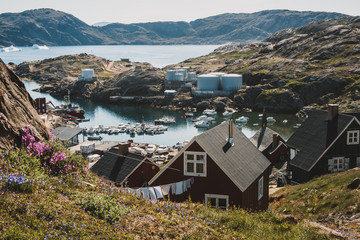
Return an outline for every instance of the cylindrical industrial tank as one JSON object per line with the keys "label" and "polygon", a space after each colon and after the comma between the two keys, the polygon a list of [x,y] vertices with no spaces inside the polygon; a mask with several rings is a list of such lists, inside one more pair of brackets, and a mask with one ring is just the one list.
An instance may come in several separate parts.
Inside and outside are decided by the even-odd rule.
{"label": "cylindrical industrial tank", "polygon": [[192,83],[190,82],[189,82],[185,84],[185,87],[190,88],[192,87]]}
{"label": "cylindrical industrial tank", "polygon": [[221,77],[221,84],[222,90],[228,91],[237,90],[241,89],[242,85],[242,75],[238,74],[226,74]]}
{"label": "cylindrical industrial tank", "polygon": [[169,81],[173,81],[175,76],[176,71],[174,70],[167,70],[167,80]]}
{"label": "cylindrical industrial tank", "polygon": [[222,76],[227,74],[226,73],[220,72],[212,72],[207,74],[211,75],[220,76],[218,77]]}
{"label": "cylindrical industrial tank", "polygon": [[184,77],[183,73],[179,72],[176,72],[175,75],[175,79],[173,80],[178,81],[184,81]]}
{"label": "cylindrical industrial tank", "polygon": [[196,78],[196,72],[189,72],[188,75],[189,80],[195,80]]}
{"label": "cylindrical industrial tank", "polygon": [[218,76],[210,74],[205,74],[203,75],[199,75],[198,78],[197,86],[197,90],[202,91],[211,91],[218,90],[220,78]]}
{"label": "cylindrical industrial tank", "polygon": [[88,79],[94,77],[94,70],[92,69],[82,69],[82,77],[86,79]]}
{"label": "cylindrical industrial tank", "polygon": [[186,80],[187,78],[187,69],[178,69],[177,68],[176,73],[181,73],[183,76],[183,80]]}

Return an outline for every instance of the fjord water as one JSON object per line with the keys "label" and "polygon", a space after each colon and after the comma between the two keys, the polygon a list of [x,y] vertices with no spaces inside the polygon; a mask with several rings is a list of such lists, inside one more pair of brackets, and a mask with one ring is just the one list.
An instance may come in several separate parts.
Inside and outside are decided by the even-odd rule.
{"label": "fjord water", "polygon": [[[95,103],[87,100],[75,100],[71,103],[78,105],[86,111],[85,117],[90,119],[90,122],[80,123],[80,127],[89,127],[101,125],[108,126],[116,126],[120,123],[129,123],[134,124],[138,122],[141,123],[154,124],[154,120],[165,116],[174,117],[177,123],[168,126],[168,130],[164,134],[154,135],[137,135],[133,137],[125,133],[117,135],[113,135],[101,134],[103,141],[124,141],[132,138],[135,142],[148,143],[152,143],[170,146],[174,145],[178,142],[189,140],[193,137],[207,130],[205,129],[195,128],[191,118],[185,118],[185,111],[172,111],[161,109],[152,108],[145,106],[135,106],[112,104]],[[294,126],[302,121],[294,116],[296,115],[282,114],[268,114],[268,116],[273,116],[277,121],[269,127],[281,134],[286,140],[290,137],[294,131]],[[257,112],[237,112],[230,118],[235,119],[241,116],[245,116],[249,117],[248,123],[241,128],[243,133],[248,137],[252,137],[260,127],[261,121]],[[51,101],[56,105],[65,104],[64,100],[54,98],[48,94],[31,91],[41,86],[37,83],[33,82],[23,81],[32,98],[46,97],[47,101]],[[226,119],[219,112],[210,127],[214,127]],[[202,115],[199,111],[193,118]],[[81,140],[87,140],[82,135]],[[254,126],[257,122],[260,126]],[[287,123],[281,122],[286,119]]]}
{"label": "fjord water", "polygon": [[33,61],[56,57],[60,56],[84,53],[91,54],[114,61],[118,61],[122,58],[128,58],[134,62],[146,62],[150,63],[155,67],[161,68],[171,64],[175,64],[190,58],[197,57],[210,53],[220,45],[97,45],[95,46],[58,46],[54,47],[50,46],[48,50],[36,50],[31,47],[19,47],[23,51],[17,52],[0,52],[0,58],[6,63],[12,62],[16,64],[19,64],[25,61]]}
{"label": "fjord water", "polygon": [[[162,67],[180,62],[189,58],[205,55],[213,51],[218,46],[212,45],[165,45],[159,46],[131,45],[127,46],[122,45],[118,46],[84,46],[52,47],[48,50],[35,50],[29,47],[22,48],[21,52],[0,53],[0,56],[5,63],[12,62],[18,64],[25,61],[41,60],[47,58],[57,57],[62,55],[83,53],[92,54],[112,60],[118,60],[121,58],[130,58],[131,61],[148,62],[157,67]],[[163,134],[151,136],[152,135],[137,135],[132,138],[135,142],[152,143],[170,146],[189,139],[205,131],[207,129],[196,129],[190,118],[185,118],[185,111],[170,111],[162,109],[155,109],[144,106],[133,106],[113,104],[96,103],[88,100],[72,100],[73,103],[81,107],[86,112],[85,117],[90,119],[90,122],[80,123],[80,127],[89,127],[101,125],[108,126],[115,126],[121,123],[129,123],[133,124],[141,122],[154,124],[154,120],[166,116],[174,117],[176,120],[176,124],[168,126],[168,130]],[[282,135],[285,139],[289,138],[294,131],[293,126],[302,122],[293,115],[281,114],[269,114],[269,116],[273,116],[277,121],[270,127]],[[252,124],[261,123],[257,113],[235,113],[231,119],[235,119],[241,116],[245,116],[249,117],[249,122],[241,128],[243,132],[247,137],[253,136],[260,127]],[[54,98],[48,94],[31,91],[41,86],[37,83],[24,81],[26,88],[34,99],[40,97],[46,97],[47,101],[51,101],[56,105],[65,104],[64,100]],[[102,134],[105,140],[123,141],[131,138],[129,134],[110,135]],[[225,120],[219,112],[211,127],[213,127]],[[286,124],[282,123],[284,119],[288,120]],[[201,113],[196,113],[194,117],[201,115]]]}

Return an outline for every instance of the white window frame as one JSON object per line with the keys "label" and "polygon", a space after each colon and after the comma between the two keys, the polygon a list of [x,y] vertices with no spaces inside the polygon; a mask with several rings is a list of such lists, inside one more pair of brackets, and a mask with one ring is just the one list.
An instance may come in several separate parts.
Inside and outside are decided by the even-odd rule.
{"label": "white window frame", "polygon": [[258,184],[258,200],[260,200],[263,196],[264,185],[263,176],[259,179]]}
{"label": "white window frame", "polygon": [[291,160],[296,156],[297,152],[298,151],[294,148],[290,148],[290,160]]}
{"label": "white window frame", "polygon": [[207,207],[209,203],[211,204],[211,202],[209,200],[209,198],[213,198],[216,199],[216,206],[215,206],[216,208],[220,208],[219,205],[219,199],[225,199],[226,201],[226,208],[223,209],[228,209],[229,203],[229,196],[227,195],[211,194],[205,194],[205,203]]}
{"label": "white window frame", "polygon": [[347,145],[352,145],[359,144],[359,133],[360,131],[358,130],[349,130],[351,131],[347,131]]}
{"label": "white window frame", "polygon": [[[207,164],[206,153],[207,152],[201,152],[185,151],[184,154],[184,175],[187,176],[197,176],[206,177],[207,175],[206,162]],[[188,172],[187,167],[187,163],[193,163],[194,165],[194,172]],[[198,173],[196,172],[197,166],[197,164],[203,164],[203,173]],[[188,160],[187,157],[189,155],[193,155],[194,157],[194,159],[192,160]],[[197,156],[203,156],[203,160],[197,160]]]}
{"label": "white window frame", "polygon": [[341,171],[349,169],[350,158],[340,157],[333,157],[335,158],[328,159],[328,171],[335,172]]}

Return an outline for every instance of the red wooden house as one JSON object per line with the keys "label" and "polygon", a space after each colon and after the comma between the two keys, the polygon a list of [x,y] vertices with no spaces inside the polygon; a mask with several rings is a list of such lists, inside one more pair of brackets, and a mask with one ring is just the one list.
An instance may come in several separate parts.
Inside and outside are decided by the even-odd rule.
{"label": "red wooden house", "polygon": [[231,121],[227,121],[195,137],[156,175],[148,182],[152,186],[157,186],[185,180],[191,178],[195,179],[189,190],[179,195],[170,194],[170,199],[176,201],[184,201],[190,197],[192,201],[205,203],[215,207],[226,208],[230,205],[237,205],[243,208],[250,209],[266,209],[268,206],[268,190],[269,168],[270,163],[265,157]]}
{"label": "red wooden house", "polygon": [[285,140],[278,133],[267,127],[265,127],[258,130],[253,137],[250,138],[250,141],[268,158],[271,163],[271,164],[275,164],[279,162],[283,162],[287,160],[288,158],[288,145],[287,147]]}
{"label": "red wooden house", "polygon": [[115,183],[115,184],[123,186],[132,188],[137,187],[147,186],[149,180],[160,170],[159,166],[146,157],[128,152],[128,143],[124,144],[119,144],[119,147],[112,148],[112,149],[104,154],[101,159],[92,166],[91,170],[101,176],[105,179]]}

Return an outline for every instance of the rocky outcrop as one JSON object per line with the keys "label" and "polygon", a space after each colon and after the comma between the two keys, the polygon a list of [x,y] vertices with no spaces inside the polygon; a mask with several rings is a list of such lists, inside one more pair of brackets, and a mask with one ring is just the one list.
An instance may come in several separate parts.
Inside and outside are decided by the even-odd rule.
{"label": "rocky outcrop", "polygon": [[35,109],[34,110],[33,100],[27,92],[23,83],[15,74],[12,70],[8,69],[6,65],[0,60],[0,149],[7,149],[14,145],[17,145],[21,143],[21,132],[29,123],[32,132],[37,138],[48,137],[48,132],[46,127],[38,115]]}

